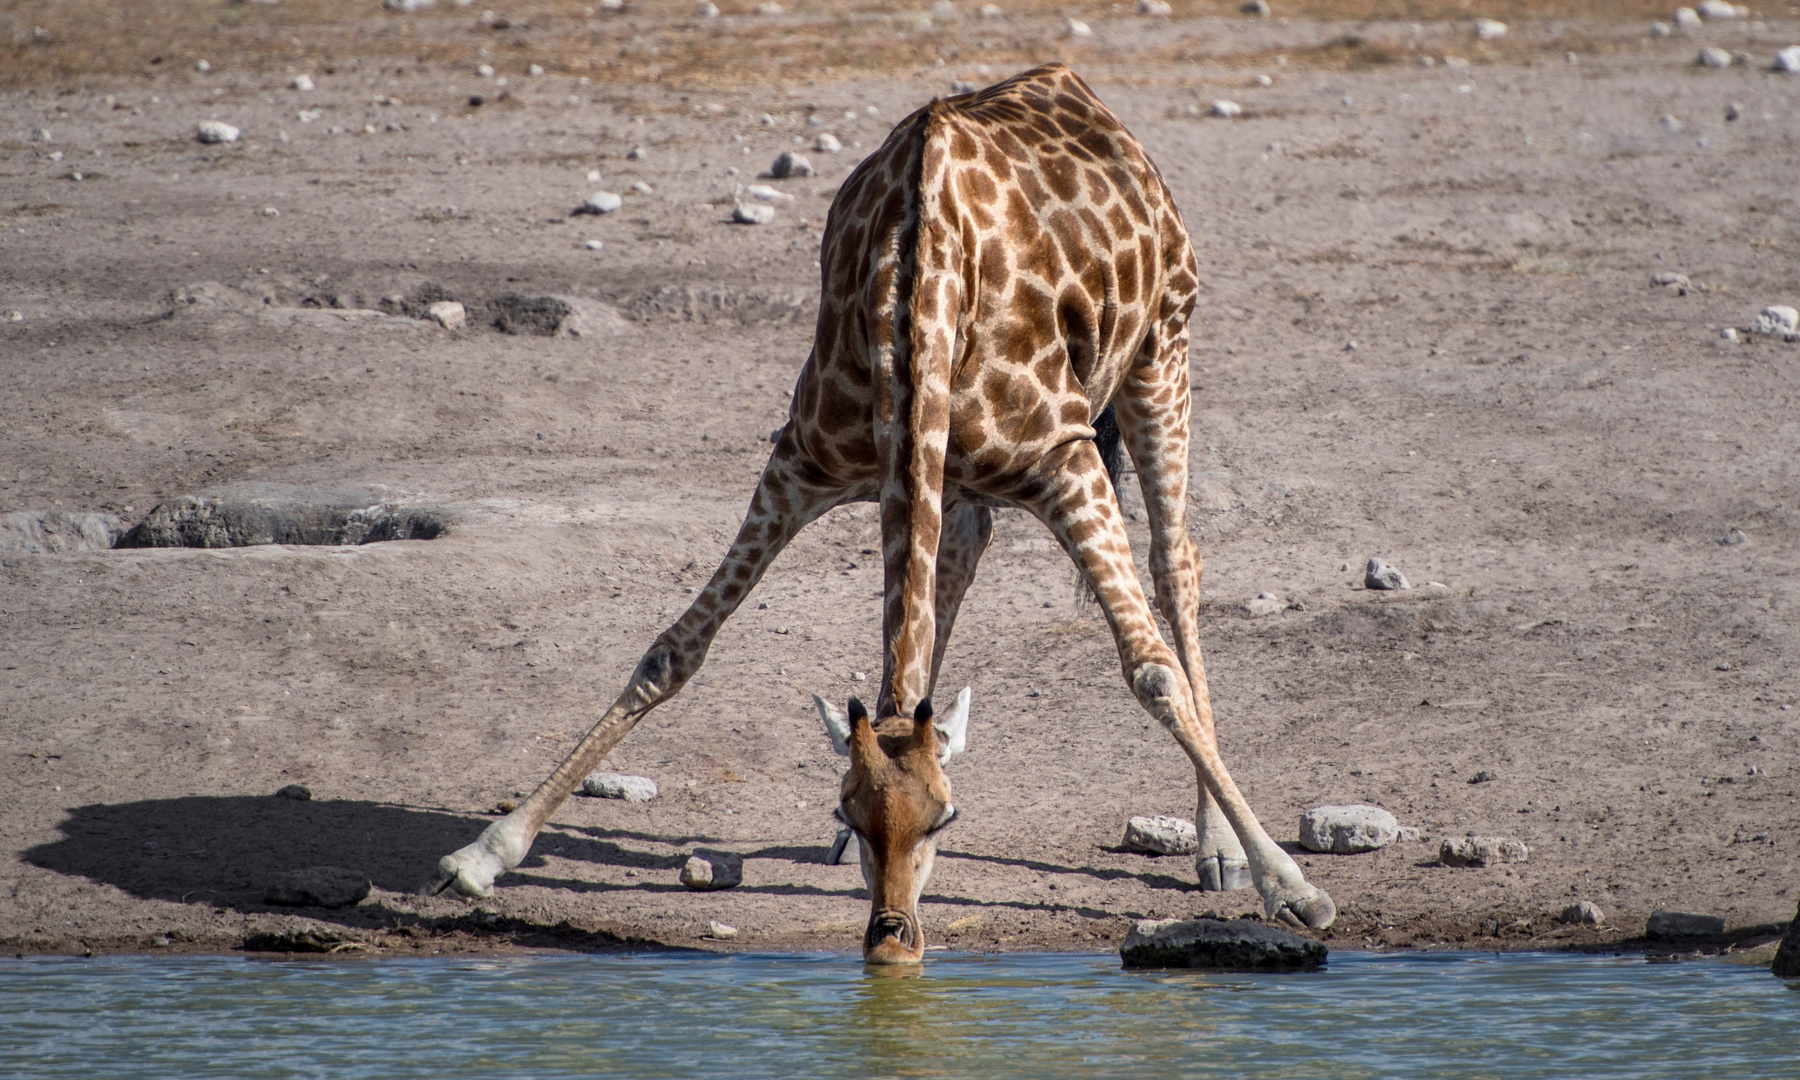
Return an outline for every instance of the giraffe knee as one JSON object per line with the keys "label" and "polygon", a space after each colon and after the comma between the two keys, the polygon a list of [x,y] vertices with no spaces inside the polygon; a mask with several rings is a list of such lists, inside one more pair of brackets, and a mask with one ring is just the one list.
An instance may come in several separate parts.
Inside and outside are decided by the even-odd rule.
{"label": "giraffe knee", "polygon": [[1178,722],[1178,711],[1176,703],[1179,699],[1179,688],[1181,684],[1174,671],[1165,665],[1156,663],[1146,663],[1138,667],[1132,674],[1132,687],[1135,695],[1145,709],[1167,728],[1174,730]]}

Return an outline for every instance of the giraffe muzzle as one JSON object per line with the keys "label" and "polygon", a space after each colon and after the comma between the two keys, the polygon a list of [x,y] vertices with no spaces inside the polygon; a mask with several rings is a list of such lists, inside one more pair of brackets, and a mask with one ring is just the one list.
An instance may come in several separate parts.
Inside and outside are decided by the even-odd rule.
{"label": "giraffe muzzle", "polygon": [[918,933],[916,921],[905,913],[891,910],[876,913],[872,916],[865,934],[864,947],[865,954],[869,954],[885,945],[890,951],[896,946],[908,953],[917,952]]}

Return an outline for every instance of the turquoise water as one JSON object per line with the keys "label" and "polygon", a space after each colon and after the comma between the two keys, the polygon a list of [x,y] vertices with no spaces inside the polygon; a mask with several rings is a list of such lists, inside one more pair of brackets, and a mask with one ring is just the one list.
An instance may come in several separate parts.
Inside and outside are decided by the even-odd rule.
{"label": "turquoise water", "polygon": [[0,961],[0,1077],[302,1078],[803,1077],[1062,1077],[1421,1078],[1800,1077],[1800,984],[1777,980],[1761,969],[1712,963],[1652,964],[1638,957],[1460,954],[1334,954],[1326,970],[1306,974],[1244,975],[1122,971],[1114,955],[932,955],[921,971],[879,973],[844,955],[652,955],[502,959],[384,959],[318,962],[215,958],[42,958]]}

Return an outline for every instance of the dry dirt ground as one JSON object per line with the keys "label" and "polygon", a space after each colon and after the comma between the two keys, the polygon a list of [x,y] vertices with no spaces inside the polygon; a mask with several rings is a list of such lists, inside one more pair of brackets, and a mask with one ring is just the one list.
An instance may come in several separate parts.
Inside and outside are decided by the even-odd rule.
{"label": "dry dirt ground", "polygon": [[[507,87],[464,71],[340,61],[304,94],[281,71],[137,74],[0,95],[0,308],[22,317],[0,323],[0,512],[110,512],[131,523],[180,494],[272,492],[437,508],[455,521],[444,537],[358,546],[5,552],[0,572],[0,941],[8,951],[235,949],[252,932],[301,926],[365,949],[591,948],[628,940],[711,947],[853,949],[867,911],[857,867],[823,865],[839,768],[807,697],[865,692],[879,666],[877,519],[869,506],[835,512],[803,535],[719,638],[700,677],[620,746],[609,767],[654,778],[663,794],[645,806],[574,797],[488,902],[410,896],[438,857],[475,837],[495,805],[529,790],[617,693],[643,649],[706,577],[735,528],[809,343],[819,233],[835,187],[903,114],[952,86],[1006,73],[954,66],[701,90],[507,72]],[[1301,858],[1340,906],[1334,946],[1547,946],[1631,941],[1657,907],[1718,914],[1748,942],[1793,915],[1800,878],[1799,344],[1720,338],[1770,304],[1800,302],[1800,76],[1693,68],[1694,38],[1457,66],[1278,64],[1281,35],[1317,42],[1333,28],[1294,22],[1254,61],[1099,65],[1086,73],[1162,166],[1201,252],[1205,293],[1195,319],[1192,527],[1207,562],[1202,630],[1225,758],[1272,835],[1290,843],[1301,811],[1321,803],[1379,803],[1426,838],[1367,855]],[[1192,772],[1127,693],[1110,640],[1041,525],[1004,512],[945,665],[947,686],[975,688],[969,752],[952,770],[961,810],[921,909],[930,941],[965,948],[1109,948],[1135,917],[1251,912],[1254,893],[1199,894],[1190,861],[1120,851],[1128,815],[1193,812]],[[843,140],[764,227],[728,224],[735,187],[822,130]],[[271,873],[322,864],[366,872],[376,891],[356,908],[290,910],[262,902]],[[490,301],[507,293],[593,301],[584,337],[511,336],[494,329]],[[1474,832],[1526,840],[1529,862],[1482,870],[1437,865],[1437,841]],[[745,884],[726,893],[686,892],[676,871],[697,844],[744,852]],[[1760,59],[1800,38],[1792,18],[1707,34]],[[1466,27],[1387,28],[1421,55],[1468,54]],[[1362,589],[1360,564],[1385,556],[1423,587],[1395,595]],[[440,295],[468,305],[470,327],[453,332],[409,316]],[[1583,898],[1608,912],[1608,930],[1559,929],[1554,913]],[[570,215],[588,193],[650,185],[606,217]],[[208,117],[243,128],[235,146],[194,142]],[[1263,590],[1296,604],[1258,619],[1241,605]],[[741,928],[731,947],[699,941],[712,920]],[[1236,121],[1204,115],[1219,96],[1244,105]],[[1663,270],[1689,276],[1687,294],[1649,284]],[[313,802],[273,798],[288,783],[310,785]]]}

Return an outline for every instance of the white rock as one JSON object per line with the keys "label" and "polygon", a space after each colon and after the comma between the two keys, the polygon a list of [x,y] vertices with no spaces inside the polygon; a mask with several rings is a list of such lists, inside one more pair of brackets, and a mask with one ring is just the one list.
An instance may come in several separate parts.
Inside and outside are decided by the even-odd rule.
{"label": "white rock", "polygon": [[270,218],[281,216],[278,208],[271,206],[265,206],[260,211],[261,215]]}
{"label": "white rock", "polygon": [[777,16],[784,13],[784,9],[781,4],[774,2],[774,0],[765,0],[765,2],[758,5],[756,9],[756,14],[764,16]]}
{"label": "white rock", "polygon": [[744,187],[744,194],[766,202],[776,202],[781,201],[792,202],[796,200],[794,196],[767,185],[755,184]]}
{"label": "white rock", "polygon": [[1237,103],[1226,99],[1220,99],[1212,102],[1211,111],[1213,115],[1224,118],[1234,118],[1240,116],[1242,112],[1241,106]]}
{"label": "white rock", "polygon": [[1239,12],[1256,17],[1268,17],[1271,13],[1271,8],[1267,0],[1246,0],[1240,5]]}
{"label": "white rock", "polygon": [[1004,13],[1000,6],[992,3],[981,5],[979,12],[982,18],[990,20],[998,20],[1003,18]]}
{"label": "white rock", "polygon": [[322,119],[323,113],[321,109],[300,110],[297,114],[298,120],[302,123],[309,123]]}
{"label": "white rock", "polygon": [[604,242],[597,239],[592,239],[585,242],[585,249],[592,251],[601,251],[604,247]]}
{"label": "white rock", "polygon": [[421,10],[435,6],[435,0],[384,0],[384,8],[388,10],[406,12]]}
{"label": "white rock", "polygon": [[601,10],[611,12],[618,12],[624,10],[624,4],[623,0],[599,0],[597,5]]}
{"label": "white rock", "polygon": [[1271,77],[1267,75],[1257,75],[1253,81],[1256,86],[1264,88],[1272,87],[1273,81]]}
{"label": "white rock", "polygon": [[1391,813],[1379,807],[1358,804],[1342,806],[1322,806],[1307,810],[1300,818],[1299,843],[1310,851],[1340,854],[1350,854],[1380,849],[1398,840],[1399,825]]}
{"label": "white rock", "polygon": [[458,302],[445,300],[431,303],[426,309],[426,313],[429,318],[447,329],[459,329],[466,326],[466,312],[464,306]]}
{"label": "white rock", "polygon": [[1396,567],[1377,557],[1371,557],[1365,568],[1365,587],[1372,590],[1405,590],[1411,588],[1405,577]]}
{"label": "white rock", "polygon": [[738,202],[734,208],[732,216],[733,223],[760,225],[772,223],[775,217],[775,211],[772,206],[760,203],[750,203]]}
{"label": "white rock", "polygon": [[1683,123],[1677,118],[1672,115],[1665,114],[1661,119],[1660,123],[1664,130],[1672,134],[1680,133],[1684,127]]}
{"label": "white rock", "polygon": [[1164,0],[1138,0],[1136,9],[1138,14],[1145,17],[1162,18],[1169,17],[1172,13],[1172,6]]}
{"label": "white rock", "polygon": [[1701,24],[1700,17],[1693,8],[1681,7],[1674,12],[1674,21],[1677,28],[1685,31],[1697,29]]}
{"label": "white rock", "polygon": [[306,74],[301,74],[296,76],[290,81],[289,88],[298,91],[311,91],[315,89],[314,81],[310,75]]}
{"label": "white rock", "polygon": [[1672,28],[1666,23],[1659,21],[1654,21],[1650,24],[1649,31],[1652,37],[1663,38],[1669,37],[1672,33]]}
{"label": "white rock", "polygon": [[775,160],[770,169],[770,176],[779,179],[816,176],[816,172],[804,155],[784,150]]}
{"label": "white rock", "polygon": [[535,77],[545,74],[545,70],[541,65],[533,63],[528,68],[528,75]]}
{"label": "white rock", "polygon": [[217,120],[200,121],[197,130],[197,137],[200,142],[209,144],[232,143],[239,140],[241,133],[239,128]]}
{"label": "white rock", "polygon": [[482,78],[493,78],[495,74],[495,70],[493,66],[489,64],[480,64],[476,70],[476,74]]}
{"label": "white rock", "polygon": [[585,175],[585,179],[591,183],[596,183],[600,181],[602,177],[600,170],[596,169],[590,169]]}
{"label": "white rock", "polygon": [[1709,21],[1729,21],[1737,18],[1737,8],[1726,0],[1701,0],[1695,6],[1697,14],[1703,19]]}
{"label": "white rock", "polygon": [[1122,845],[1130,850],[1160,855],[1182,855],[1195,853],[1198,849],[1197,829],[1193,823],[1181,817],[1169,815],[1134,816],[1129,819]]}
{"label": "white rock", "polygon": [[736,927],[716,921],[710,921],[707,937],[717,940],[731,940],[737,937],[739,931]]}
{"label": "white rock", "polygon": [[1776,53],[1772,69],[1791,74],[1800,74],[1800,44],[1784,48]]}
{"label": "white rock", "polygon": [[1486,18],[1479,18],[1474,21],[1473,28],[1477,38],[1484,41],[1497,40],[1506,36],[1508,27],[1506,23]]}
{"label": "white rock", "polygon": [[959,14],[952,0],[939,0],[933,7],[932,14],[935,20],[947,22],[955,21],[959,18]]}
{"label": "white rock", "polygon": [[1761,335],[1780,335],[1787,339],[1800,333],[1800,313],[1792,306],[1776,305],[1764,308],[1750,327],[1752,332]]}
{"label": "white rock", "polygon": [[1721,48],[1713,47],[1707,47],[1700,50],[1695,62],[1697,66],[1719,69],[1728,68],[1732,65],[1732,57],[1730,52]]}
{"label": "white rock", "polygon": [[1286,608],[1286,603],[1277,595],[1267,592],[1262,592],[1256,597],[1245,602],[1241,607],[1252,617],[1260,617],[1279,612]]}
{"label": "white rock", "polygon": [[652,186],[644,181],[640,180],[635,182],[630,186],[629,190],[636,194],[646,196],[653,194],[654,190]]}
{"label": "white rock", "polygon": [[207,60],[201,59],[194,64],[194,71],[202,74],[210,72],[211,66]]}
{"label": "white rock", "polygon": [[1422,832],[1419,826],[1413,826],[1399,825],[1395,842],[1402,843],[1415,843],[1420,841],[1422,837]]}
{"label": "white rock", "polygon": [[45,128],[34,129],[31,137],[33,142],[50,142],[54,141],[51,130]]}
{"label": "white rock", "polygon": [[605,191],[597,191],[587,197],[575,213],[601,215],[617,211],[623,204],[622,196],[616,193]]}
{"label": "white rock", "polygon": [[1086,22],[1069,17],[1065,22],[1065,31],[1067,36],[1077,38],[1088,38],[1092,36],[1092,29]]}
{"label": "white rock", "polygon": [[1722,330],[1720,335],[1723,340],[1734,343],[1738,342],[1740,338],[1738,330],[1733,327],[1727,327]]}
{"label": "white rock", "polygon": [[597,771],[588,775],[583,781],[582,790],[587,794],[594,797],[616,799],[637,803],[649,802],[655,799],[658,793],[657,786],[652,779],[606,771]]}
{"label": "white rock", "polygon": [[646,149],[641,146],[636,146],[625,155],[627,160],[645,160],[648,156]]}
{"label": "white rock", "polygon": [[1670,291],[1683,296],[1687,295],[1691,285],[1690,280],[1687,275],[1673,272],[1658,272],[1652,274],[1650,278],[1652,285],[1666,288]]}
{"label": "white rock", "polygon": [[704,19],[719,18],[720,12],[716,5],[709,0],[701,0],[695,10],[697,17]]}
{"label": "white rock", "polygon": [[841,152],[842,148],[841,141],[833,134],[826,132],[818,135],[814,142],[813,148],[816,152],[834,154]]}
{"label": "white rock", "polygon": [[1563,923],[1581,925],[1600,926],[1605,924],[1605,915],[1597,905],[1586,900],[1565,906],[1559,918]]}
{"label": "white rock", "polygon": [[730,888],[742,883],[743,857],[734,853],[704,849],[697,849],[684,865],[679,876],[680,884],[697,891],[710,891]]}

